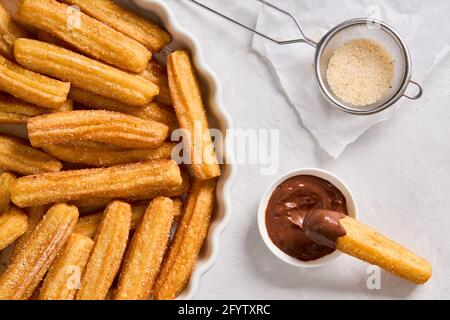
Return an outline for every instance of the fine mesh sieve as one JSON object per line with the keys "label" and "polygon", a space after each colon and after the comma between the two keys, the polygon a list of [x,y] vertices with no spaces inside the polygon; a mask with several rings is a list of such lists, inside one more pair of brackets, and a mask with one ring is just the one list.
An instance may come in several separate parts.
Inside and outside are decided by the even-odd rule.
{"label": "fine mesh sieve", "polygon": [[[381,111],[391,106],[403,97],[413,100],[419,99],[423,93],[422,87],[416,82],[411,80],[411,58],[406,44],[402,37],[391,27],[383,22],[372,19],[363,18],[353,19],[345,22],[333,28],[317,43],[306,35],[299,21],[290,13],[263,0],[257,0],[286,15],[294,21],[300,32],[302,37],[297,39],[279,40],[251,28],[195,0],[189,0],[200,6],[266,39],[281,45],[286,45],[298,43],[306,43],[316,48],[315,55],[315,75],[319,88],[327,100],[332,104],[341,110],[352,114],[363,115],[373,114]],[[345,44],[356,39],[369,39],[374,41],[383,47],[391,55],[393,62],[394,72],[392,84],[387,94],[380,100],[372,104],[364,106],[355,106],[345,102],[340,99],[334,94],[329,85],[327,79],[327,71],[330,60],[336,50]],[[406,94],[406,89],[411,84],[415,85],[418,90],[417,94],[413,96]]]}

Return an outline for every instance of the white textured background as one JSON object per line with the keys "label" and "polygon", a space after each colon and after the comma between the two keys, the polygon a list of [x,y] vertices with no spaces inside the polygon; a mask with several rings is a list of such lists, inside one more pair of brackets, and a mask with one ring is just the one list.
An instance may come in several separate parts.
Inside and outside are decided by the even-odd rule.
{"label": "white textured background", "polygon": [[[202,44],[207,62],[220,78],[224,91],[223,101],[238,128],[279,128],[281,133],[281,156],[280,173],[300,167],[315,166],[331,170],[349,184],[358,201],[361,219],[430,260],[435,268],[432,280],[426,286],[415,286],[383,272],[381,290],[367,290],[367,265],[348,257],[342,257],[334,263],[320,269],[300,270],[282,263],[268,251],[259,236],[256,220],[258,202],[265,189],[275,177],[261,175],[258,166],[240,166],[233,194],[233,218],[222,239],[222,245],[217,262],[202,279],[196,298],[201,299],[309,299],[348,298],[367,299],[387,298],[400,299],[415,299],[450,298],[450,76],[450,59],[445,60],[440,69],[424,84],[426,92],[421,100],[401,108],[391,121],[376,126],[347,148],[339,160],[333,160],[320,149],[307,131],[302,128],[293,109],[283,95],[268,65],[251,50],[252,35],[217,18],[183,0],[167,0],[168,5],[174,10],[180,23],[194,34]],[[233,13],[250,23],[255,23],[258,6],[252,6],[253,1],[229,0],[225,1],[203,0]],[[450,13],[441,13],[444,19]]]}

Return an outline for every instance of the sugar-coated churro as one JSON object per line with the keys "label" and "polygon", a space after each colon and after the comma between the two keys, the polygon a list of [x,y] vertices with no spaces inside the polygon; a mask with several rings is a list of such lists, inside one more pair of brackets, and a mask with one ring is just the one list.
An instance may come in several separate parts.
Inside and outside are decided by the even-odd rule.
{"label": "sugar-coated churro", "polygon": [[10,205],[11,195],[10,193],[13,186],[16,180],[16,176],[13,174],[8,172],[4,172],[0,174],[0,215],[8,210]]}
{"label": "sugar-coated churro", "polygon": [[[91,238],[94,238],[98,228],[103,216],[103,212],[99,212],[81,217],[78,221],[75,227],[74,232],[84,235]],[[138,224],[141,220],[148,206],[148,202],[144,204],[132,204],[132,213],[130,225],[130,230],[135,230]]]}
{"label": "sugar-coated churro", "polygon": [[166,105],[173,105],[169,87],[167,74],[167,70],[157,63],[153,61],[150,61],[147,67],[140,75],[158,85],[160,89],[159,95],[155,99],[155,101],[159,102]]}
{"label": "sugar-coated churro", "polygon": [[98,0],[94,1],[88,0],[62,0],[68,4],[78,6],[83,12],[104,23],[116,30],[134,39],[142,44],[153,52],[158,52],[166,46],[170,42],[171,38],[169,34],[156,25],[141,17],[121,7],[111,0]]}
{"label": "sugar-coated churro", "polygon": [[[62,40],[54,36],[48,32],[40,29],[40,30],[37,31],[37,39],[43,42],[45,42],[59,46],[64,48],[68,48],[71,46]],[[69,49],[74,49],[72,48],[71,48]]]}
{"label": "sugar-coated churro", "polygon": [[344,217],[339,222],[344,227],[346,234],[338,239],[336,243],[336,248],[342,252],[367,262],[378,266],[398,276],[418,284],[422,284],[428,281],[432,274],[432,268],[429,262],[413,253],[407,249],[377,232],[368,226],[350,217]]}
{"label": "sugar-coated churro", "polygon": [[125,70],[136,72],[143,71],[151,57],[151,52],[140,43],[130,38],[99,21],[81,12],[75,8],[58,2],[53,0],[23,0],[19,7],[18,20],[23,23],[46,31],[81,51],[85,54]]}
{"label": "sugar-coated churro", "polygon": [[132,196],[126,197],[117,197],[95,198],[85,199],[71,202],[76,206],[80,208],[89,207],[104,207],[110,202],[114,200],[120,200],[131,203],[142,201],[151,200],[159,196],[170,197],[179,197],[189,191],[190,187],[190,178],[188,173],[184,169],[181,172],[182,183],[178,185],[170,187],[164,187],[146,192],[144,192],[139,195]]}
{"label": "sugar-coated churro", "polygon": [[69,97],[75,101],[81,103],[87,107],[102,110],[107,110],[119,112],[132,115],[144,119],[153,120],[169,126],[169,133],[178,128],[178,121],[174,112],[156,103],[152,103],[139,107],[135,107],[104,97],[95,94],[85,90],[74,87],[72,87],[69,93]]}
{"label": "sugar-coated churro", "polygon": [[163,257],[167,248],[174,214],[174,204],[170,198],[159,197],[151,202],[134,235],[126,255],[123,268],[120,274],[118,286],[114,298],[116,300],[143,300],[149,298],[155,280],[160,268]]}
{"label": "sugar-coated churro", "polygon": [[168,127],[158,122],[150,120],[145,120],[132,116],[116,112],[100,110],[78,110],[78,111],[54,113],[33,118],[28,121],[28,133],[32,145],[36,147],[44,147],[48,145],[66,143],[88,141],[108,144],[122,148],[129,149],[137,148],[148,149],[159,147],[163,144],[168,135]]}
{"label": "sugar-coated churro", "polygon": [[0,169],[4,169],[10,171],[26,175],[31,174],[36,174],[48,172],[57,172],[61,170],[62,166],[61,162],[41,151],[33,148],[27,144],[24,140],[0,135]]}
{"label": "sugar-coated churro", "polygon": [[82,276],[84,272],[92,249],[94,245],[94,241],[90,238],[79,234],[73,233],[70,237],[65,246],[50,268],[48,273],[39,292],[38,300],[73,300],[80,285]]}
{"label": "sugar-coated churro", "polygon": [[14,45],[14,41],[19,38],[27,37],[27,32],[19,26],[15,24],[10,15],[0,3],[0,54],[4,56],[9,59],[14,59],[13,49]]}
{"label": "sugar-coated churro", "polygon": [[24,68],[21,66],[0,56],[0,90],[4,91],[20,99],[34,104],[41,107],[53,109],[58,109],[66,101],[68,93],[70,89],[70,83],[66,82],[62,82]]}
{"label": "sugar-coated churro", "polygon": [[213,142],[209,133],[209,127],[203,103],[199,86],[191,60],[188,53],[184,51],[177,51],[169,55],[168,60],[168,68],[169,84],[174,106],[181,129],[182,128],[186,130],[187,148],[190,155],[190,160],[194,175],[198,179],[210,179],[221,175],[221,171],[217,159]]}
{"label": "sugar-coated churro", "polygon": [[142,197],[169,188],[179,186],[182,182],[180,169],[173,160],[155,160],[141,163],[123,165],[106,168],[78,170],[22,177],[17,180],[11,192],[12,201],[19,207],[25,207],[58,202],[83,200],[88,199],[95,199],[137,197]]}
{"label": "sugar-coated churro", "polygon": [[78,211],[76,207],[63,204],[59,204],[52,207],[46,214],[43,219],[36,228],[23,248],[0,277],[0,300],[25,300],[30,298],[36,288],[68,239],[78,218]]}
{"label": "sugar-coated churro", "polygon": [[0,124],[13,124],[22,125],[26,124],[29,119],[33,117],[54,112],[69,111],[73,110],[73,105],[72,100],[66,100],[59,109],[51,109],[43,108],[27,102],[21,100],[9,95],[0,92]]}
{"label": "sugar-coated churro", "polygon": [[0,215],[0,251],[6,248],[27,231],[28,225],[28,218],[24,211],[15,207],[10,207],[9,210],[1,214]]}
{"label": "sugar-coated churro", "polygon": [[171,159],[172,151],[175,145],[174,143],[165,143],[160,147],[153,149],[113,149],[97,143],[77,143],[61,145],[48,145],[43,148],[47,153],[59,159],[67,162],[83,164],[96,167],[106,167],[123,164],[152,160],[167,159]]}
{"label": "sugar-coated churro", "polygon": [[54,45],[35,40],[27,39],[19,39],[15,41],[14,51],[16,61],[23,66],[31,70],[62,80],[70,82],[74,86],[130,105],[137,106],[141,106],[151,102],[152,99],[159,94],[159,87],[152,82],[138,75],[131,74],[95,60]]}
{"label": "sugar-coated churro", "polygon": [[18,253],[18,252],[22,251],[27,242],[30,238],[33,232],[37,226],[41,221],[48,210],[50,206],[37,206],[35,207],[31,207],[27,208],[28,220],[28,228],[26,232],[15,242],[13,250],[11,256],[11,260],[15,259]]}
{"label": "sugar-coated churro", "polygon": [[109,205],[106,209],[95,238],[95,244],[88,262],[85,273],[82,278],[81,285],[76,297],[79,300],[104,300],[110,288],[119,269],[126,246],[129,234],[131,215],[131,208],[129,204],[119,201],[115,201]]}
{"label": "sugar-coated churro", "polygon": [[186,203],[183,215],[176,232],[175,237],[170,247],[169,252],[165,258],[153,290],[154,297],[159,300],[166,300],[175,299],[183,289],[187,283],[194,268],[209,227],[209,223],[214,204],[214,198],[216,183],[216,179],[208,180],[200,180],[196,179],[194,182]]}

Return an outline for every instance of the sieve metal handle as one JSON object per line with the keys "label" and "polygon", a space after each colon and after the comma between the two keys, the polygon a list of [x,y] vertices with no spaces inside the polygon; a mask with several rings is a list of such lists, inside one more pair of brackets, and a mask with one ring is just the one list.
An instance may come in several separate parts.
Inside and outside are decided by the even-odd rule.
{"label": "sieve metal handle", "polygon": [[415,85],[418,89],[418,93],[414,96],[409,96],[408,94],[404,93],[403,96],[411,100],[416,100],[422,97],[424,91],[422,86],[417,82],[412,80],[410,80],[409,83]]}
{"label": "sieve metal handle", "polygon": [[286,15],[294,21],[302,36],[302,38],[291,39],[285,40],[276,39],[266,34],[260,32],[238,21],[233,18],[222,13],[196,0],[188,0],[203,8],[227,20],[255,34],[273,42],[279,45],[286,45],[300,43],[304,43],[308,44],[313,47],[317,47],[317,42],[316,42],[306,35],[300,23],[295,16],[288,12],[274,5],[263,0],[256,0],[268,6],[273,9]]}

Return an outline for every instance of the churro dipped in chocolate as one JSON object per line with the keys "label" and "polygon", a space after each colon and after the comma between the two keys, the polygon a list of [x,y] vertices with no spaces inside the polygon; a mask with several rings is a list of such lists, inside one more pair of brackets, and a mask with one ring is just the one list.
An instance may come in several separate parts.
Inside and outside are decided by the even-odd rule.
{"label": "churro dipped in chocolate", "polygon": [[23,0],[19,7],[18,20],[23,23],[46,31],[64,41],[85,54],[122,69],[134,72],[139,72],[143,71],[151,57],[151,52],[138,42],[113,29],[101,22],[65,4],[52,0]]}
{"label": "churro dipped in chocolate", "polygon": [[78,218],[78,211],[76,207],[63,204],[59,204],[54,206],[50,209],[36,228],[23,248],[11,262],[7,269],[0,277],[0,300],[25,300],[29,299],[41,281],[60,251],[64,246],[69,237]]}

